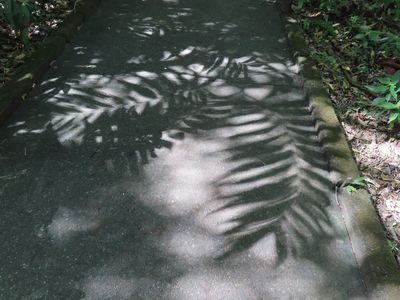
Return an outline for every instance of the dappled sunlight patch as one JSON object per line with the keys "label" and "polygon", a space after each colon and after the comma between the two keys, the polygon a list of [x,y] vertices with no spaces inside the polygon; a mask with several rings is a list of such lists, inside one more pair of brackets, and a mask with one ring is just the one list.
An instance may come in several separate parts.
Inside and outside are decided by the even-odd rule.
{"label": "dappled sunlight patch", "polygon": [[261,100],[265,99],[268,95],[272,93],[273,89],[273,87],[255,87],[251,88],[245,88],[244,91],[244,95],[252,99],[260,101]]}
{"label": "dappled sunlight patch", "polygon": [[180,53],[179,51],[179,56],[184,57],[192,53],[195,48],[194,46],[189,46],[183,50]]}
{"label": "dappled sunlight patch", "polygon": [[87,300],[106,299],[118,299],[122,300],[137,299],[154,299],[158,291],[157,283],[151,279],[143,278],[137,278],[129,276],[113,275],[100,275],[96,276],[89,276],[85,281],[83,285],[83,291],[85,295],[83,299]]}
{"label": "dappled sunlight patch", "polygon": [[217,80],[209,86],[208,89],[209,92],[218,97],[228,97],[238,93],[242,90],[241,89],[234,85],[230,85],[225,82],[227,81],[221,80]]}
{"label": "dappled sunlight patch", "polygon": [[208,232],[201,229],[196,226],[188,224],[180,224],[170,230],[166,230],[159,240],[155,242],[162,251],[175,257],[181,263],[192,265],[196,265],[202,263],[206,263],[207,261],[211,261],[222,254],[223,250],[223,239],[215,235],[212,235]]}
{"label": "dappled sunlight patch", "polygon": [[287,65],[282,63],[268,63],[268,66],[272,67],[271,68],[281,72],[283,72],[287,71],[290,66]]}
{"label": "dappled sunlight patch", "polygon": [[251,287],[246,285],[238,280],[231,278],[225,274],[206,270],[203,270],[203,272],[191,273],[177,280],[173,285],[166,299],[183,300],[198,300],[202,299],[213,300],[222,300],[226,299],[237,300],[244,300],[259,299],[254,292],[253,294]]}
{"label": "dappled sunlight patch", "polygon": [[102,217],[98,211],[85,210],[81,211],[75,211],[64,207],[60,207],[55,214],[51,222],[48,226],[48,233],[50,238],[58,242],[66,241],[70,238],[81,233],[85,233],[92,232],[98,229],[101,225]]}
{"label": "dappled sunlight patch", "polygon": [[272,77],[266,74],[257,74],[253,73],[249,75],[249,78],[254,82],[260,84],[264,84],[269,83]]}
{"label": "dappled sunlight patch", "polygon": [[266,235],[251,247],[249,248],[249,252],[257,258],[272,265],[276,265],[278,261],[279,257],[278,251],[280,251],[277,246],[276,243],[276,238],[275,233],[271,233]]}
{"label": "dappled sunlight patch", "polygon": [[138,65],[146,62],[146,55],[142,54],[143,55],[140,55],[136,57],[132,57],[128,60],[127,61],[128,64],[136,64]]}
{"label": "dappled sunlight patch", "polygon": [[138,85],[142,83],[142,79],[140,77],[136,76],[120,76],[122,77],[118,80],[120,80],[129,84],[136,85]]}
{"label": "dappled sunlight patch", "polygon": [[25,121],[18,121],[16,122],[9,125],[8,124],[8,128],[18,127],[23,125],[27,122]]}
{"label": "dappled sunlight patch", "polygon": [[[215,153],[224,148],[224,144],[217,141],[208,141],[205,139],[196,139],[186,136],[182,142],[176,141],[174,147],[170,150],[163,149],[157,151],[158,159],[151,162],[144,167],[145,182],[140,182],[132,188],[133,193],[138,193],[139,198],[145,204],[155,208],[160,214],[184,215],[203,206],[207,202],[215,198],[212,182],[224,172],[222,163],[223,154],[210,156],[207,157],[207,153]],[[148,195],[146,191],[149,187],[153,192]]]}
{"label": "dappled sunlight patch", "polygon": [[103,59],[99,58],[94,58],[90,60],[90,64],[98,64],[103,62]]}
{"label": "dappled sunlight patch", "polygon": [[136,280],[134,279],[120,277],[114,276],[100,276],[96,277],[87,279],[84,285],[83,290],[85,294],[84,299],[90,300],[91,299],[104,299],[108,298],[129,299],[134,294],[135,290]]}
{"label": "dappled sunlight patch", "polygon": [[330,294],[330,291],[325,291],[318,286],[325,284],[323,283],[329,278],[319,266],[306,261],[298,260],[294,268],[287,269],[289,261],[285,263],[277,270],[284,279],[284,286],[282,286],[282,281],[278,280],[272,280],[268,282],[268,288],[271,292],[271,296],[280,297],[284,299],[301,299],[299,298],[308,299],[335,299],[335,295]]}
{"label": "dappled sunlight patch", "polygon": [[147,71],[143,70],[143,71],[136,72],[136,74],[140,77],[147,79],[153,80],[158,78],[159,77],[157,73]]}
{"label": "dappled sunlight patch", "polygon": [[174,73],[170,72],[163,72],[162,75],[168,80],[178,85],[181,85],[182,83],[178,76]]}
{"label": "dappled sunlight patch", "polygon": [[262,113],[254,113],[252,114],[247,114],[235,116],[233,116],[227,119],[228,122],[232,125],[237,125],[249,123],[263,120],[265,117],[266,116]]}

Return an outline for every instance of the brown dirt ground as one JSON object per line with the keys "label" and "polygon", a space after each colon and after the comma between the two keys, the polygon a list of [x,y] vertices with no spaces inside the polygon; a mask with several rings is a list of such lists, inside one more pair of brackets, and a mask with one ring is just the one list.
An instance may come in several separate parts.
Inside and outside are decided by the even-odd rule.
{"label": "brown dirt ground", "polygon": [[348,120],[341,122],[353,150],[355,157],[364,176],[369,178],[368,188],[375,206],[383,224],[387,230],[387,234],[391,241],[390,243],[398,262],[400,262],[400,200],[400,141],[396,138],[390,136],[386,133],[370,127],[364,127],[358,123],[354,123]]}

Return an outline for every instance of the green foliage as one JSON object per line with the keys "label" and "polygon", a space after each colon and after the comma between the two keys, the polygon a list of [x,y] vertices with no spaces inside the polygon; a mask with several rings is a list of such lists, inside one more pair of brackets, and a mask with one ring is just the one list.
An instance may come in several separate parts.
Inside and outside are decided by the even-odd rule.
{"label": "green foliage", "polygon": [[298,11],[302,10],[307,0],[297,0],[297,3],[296,4],[292,4],[292,8],[294,11]]}
{"label": "green foliage", "polygon": [[389,16],[396,20],[400,19],[400,0],[384,0],[383,3],[383,5],[386,11]]}
{"label": "green foliage", "polygon": [[400,53],[400,36],[396,34],[389,33],[382,39],[382,43],[380,47],[384,52],[386,56],[390,56],[399,55]]}
{"label": "green foliage", "polygon": [[381,34],[383,34],[379,31],[373,30],[367,25],[360,25],[359,28],[360,32],[354,36],[354,39],[362,41],[361,42],[362,47],[366,47],[370,44],[377,44],[381,39]]}
{"label": "green foliage", "polygon": [[388,240],[389,247],[390,247],[392,251],[397,252],[399,252],[400,250],[400,249],[399,245],[395,242],[391,240],[388,239],[387,242]]}
{"label": "green foliage", "polygon": [[358,191],[358,189],[367,187],[366,186],[366,182],[369,180],[364,176],[362,176],[355,179],[351,182],[345,185],[345,190],[350,194],[352,194]]}
{"label": "green foliage", "polygon": [[347,6],[351,3],[350,2],[349,0],[324,0],[320,1],[317,2],[320,2],[319,8],[324,11],[333,13],[334,14],[338,15],[342,10],[344,8],[349,7]]}
{"label": "green foliage", "polygon": [[389,114],[388,117],[388,123],[399,122],[400,108],[400,102],[399,98],[400,88],[400,70],[394,74],[376,78],[380,85],[368,86],[366,87],[371,91],[380,95],[373,100],[372,105],[376,107],[385,113]]}
{"label": "green foliage", "polygon": [[331,22],[326,19],[318,18],[314,19],[305,19],[303,22],[303,28],[307,31],[309,31],[315,29],[319,29],[323,30],[329,34],[333,36],[337,35],[336,34],[336,32]]}
{"label": "green foliage", "polygon": [[352,16],[350,18],[350,24],[353,25],[353,26],[358,24],[359,22],[359,17],[356,15]]}
{"label": "green foliage", "polygon": [[324,67],[330,68],[334,70],[337,70],[339,67],[335,57],[331,55],[324,51],[319,52],[315,51],[311,51],[311,56],[316,62]]}
{"label": "green foliage", "polygon": [[[305,31],[315,43],[319,44],[318,51],[311,51],[312,58],[328,73],[334,77],[340,76],[347,72],[341,80],[345,89],[352,87],[353,98],[358,100],[361,109],[371,110],[370,100],[365,99],[371,95],[362,88],[371,81],[377,81],[376,85],[366,87],[371,91],[379,96],[373,100],[371,113],[376,113],[380,117],[385,116],[384,120],[388,121],[389,127],[393,127],[396,122],[400,123],[400,105],[398,97],[399,91],[399,72],[393,75],[382,76],[382,62],[387,59],[397,65],[400,57],[400,35],[397,29],[400,16],[400,0],[383,0],[379,1],[367,0],[363,1],[349,0],[294,0],[292,7],[301,18],[303,27]],[[376,79],[370,74],[380,74]],[[347,105],[352,108],[352,104],[348,101]]]}
{"label": "green foliage", "polygon": [[299,11],[301,10],[307,5],[315,7],[322,11],[330,13],[338,14],[342,9],[348,7],[351,1],[349,0],[296,0],[298,1],[294,1],[294,3],[292,7],[295,11]]}
{"label": "green foliage", "polygon": [[361,65],[356,66],[356,71],[361,74],[364,74],[368,72],[369,70],[368,66],[364,64],[359,64]]}
{"label": "green foliage", "polygon": [[28,44],[29,40],[28,28],[29,24],[33,21],[34,17],[32,14],[34,11],[38,10],[38,7],[33,0],[3,0],[3,7],[0,6],[0,17],[4,18],[9,24],[17,33],[25,44]]}
{"label": "green foliage", "polygon": [[376,30],[372,30],[369,25],[358,25],[359,33],[352,38],[360,41],[361,46],[365,47],[376,46],[385,53],[386,57],[387,56],[395,55],[400,53],[400,36],[396,34],[391,33],[387,33],[380,31]]}

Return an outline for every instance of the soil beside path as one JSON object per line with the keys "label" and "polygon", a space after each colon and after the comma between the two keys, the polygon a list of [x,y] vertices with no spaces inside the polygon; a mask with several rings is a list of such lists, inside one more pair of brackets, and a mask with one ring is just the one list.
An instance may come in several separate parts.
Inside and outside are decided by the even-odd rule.
{"label": "soil beside path", "polygon": [[365,299],[372,297],[365,289],[340,212],[332,194],[327,165],[290,50],[287,43],[277,8],[271,3],[250,0],[230,1],[224,0],[202,1],[156,0],[140,1],[116,0],[103,3],[101,9],[88,20],[40,85],[0,131],[0,225],[0,299]]}

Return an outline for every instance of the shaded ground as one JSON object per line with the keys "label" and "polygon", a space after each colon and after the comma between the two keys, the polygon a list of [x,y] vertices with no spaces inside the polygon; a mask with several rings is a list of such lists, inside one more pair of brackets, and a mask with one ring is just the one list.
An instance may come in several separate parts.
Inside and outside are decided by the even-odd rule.
{"label": "shaded ground", "polygon": [[0,131],[0,193],[1,199],[0,298],[9,299],[360,299],[367,298],[344,226],[340,210],[332,198],[326,163],[317,139],[315,126],[308,109],[307,99],[297,83],[299,79],[274,5],[250,0],[234,1],[139,1],[118,0],[104,4],[83,28],[29,99]]}

